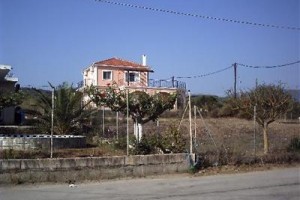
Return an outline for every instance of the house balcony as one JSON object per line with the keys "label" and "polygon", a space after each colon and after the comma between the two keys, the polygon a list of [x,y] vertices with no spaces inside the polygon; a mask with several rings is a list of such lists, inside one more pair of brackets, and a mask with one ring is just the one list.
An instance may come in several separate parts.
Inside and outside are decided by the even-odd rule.
{"label": "house balcony", "polygon": [[9,72],[10,70],[11,72],[12,67],[7,65],[0,65],[0,81],[5,81],[5,78]]}
{"label": "house balcony", "polygon": [[[173,77],[172,79],[166,80],[157,80],[149,79],[148,83],[149,84],[145,86],[141,85],[129,84],[124,84],[124,80],[121,80],[122,85],[118,85],[118,87],[129,90],[129,92],[140,91],[142,91],[152,95],[159,92],[164,92],[172,94],[176,93],[180,94],[178,96],[173,110],[178,110],[176,109],[181,108],[185,105],[186,97],[186,83],[181,81],[175,80]],[[85,85],[83,81],[80,81],[77,85],[77,89],[80,91],[84,91],[84,88],[88,85]],[[107,86],[98,86],[98,88],[104,89],[108,87],[110,85],[105,85]],[[88,97],[86,96],[83,101],[87,102],[88,101]]]}
{"label": "house balcony", "polygon": [[186,89],[186,83],[181,81],[176,80],[173,78],[169,80],[159,80],[149,79],[148,87],[159,88],[170,88],[174,89],[181,90],[185,91]]}
{"label": "house balcony", "polygon": [[[117,83],[119,86],[123,86],[132,90],[145,90],[143,91],[150,90],[156,90],[160,91],[165,90],[174,91],[179,90],[183,92],[187,91],[186,90],[186,83],[181,81],[175,80],[173,77],[172,79],[166,80],[159,80],[149,79],[148,86],[134,85],[136,84],[129,83],[129,85],[123,80],[119,81],[119,84]],[[81,81],[77,83],[77,88],[81,88],[85,87],[85,86],[83,81]],[[104,88],[108,86],[99,86],[100,88]]]}
{"label": "house balcony", "polygon": [[9,73],[12,69],[12,67],[8,65],[0,65],[0,92],[9,92],[14,91],[15,83],[19,82],[18,81],[18,78],[14,77],[13,77],[11,73]]}

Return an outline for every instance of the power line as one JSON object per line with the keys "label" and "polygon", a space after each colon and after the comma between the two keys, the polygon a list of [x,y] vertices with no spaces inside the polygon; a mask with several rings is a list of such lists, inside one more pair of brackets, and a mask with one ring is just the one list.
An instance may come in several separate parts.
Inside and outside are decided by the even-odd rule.
{"label": "power line", "polygon": [[[294,62],[283,64],[276,65],[270,66],[254,66],[240,63],[236,63],[237,65],[250,68],[257,68],[255,69],[261,68],[259,69],[263,68],[267,69],[276,68],[284,67],[294,65],[300,63],[300,61],[296,61]],[[228,67],[227,67],[216,71],[204,74],[192,76],[181,76],[175,77],[178,79],[187,79],[196,78],[200,78],[216,74],[222,72],[231,68],[235,66],[233,65]]]}
{"label": "power line", "polygon": [[250,68],[267,68],[265,69],[273,68],[277,68],[289,66],[294,65],[298,63],[300,63],[300,61],[297,61],[293,62],[284,64],[269,66],[255,66],[239,63],[237,63],[237,65]]}
{"label": "power line", "polygon": [[181,76],[175,78],[181,79],[185,79],[196,78],[200,78],[216,74],[224,71],[229,69],[233,67],[234,66],[231,66],[224,68],[216,71],[204,74],[192,76],[181,77]]}
{"label": "power line", "polygon": [[98,2],[104,3],[121,6],[134,8],[147,10],[151,11],[167,13],[168,14],[173,14],[181,16],[185,16],[198,18],[214,20],[232,23],[236,23],[240,24],[258,26],[271,28],[284,29],[300,31],[300,27],[285,26],[268,24],[252,22],[239,20],[229,19],[225,18],[215,17],[197,14],[187,13],[171,10],[162,9],[158,8],[149,7],[136,5],[125,3],[116,2],[112,1],[104,0],[94,0]]}

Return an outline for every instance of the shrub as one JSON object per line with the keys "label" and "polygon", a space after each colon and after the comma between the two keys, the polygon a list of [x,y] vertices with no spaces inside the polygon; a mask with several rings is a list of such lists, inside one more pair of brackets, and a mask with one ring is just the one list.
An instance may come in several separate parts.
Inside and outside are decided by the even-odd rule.
{"label": "shrub", "polygon": [[31,150],[26,150],[28,151],[23,150],[5,149],[0,151],[0,159],[32,159],[41,158],[45,158],[49,157],[48,153],[46,152]]}
{"label": "shrub", "polygon": [[179,153],[186,152],[187,146],[187,140],[183,135],[180,130],[178,130],[175,123],[170,125],[169,125],[165,132],[164,133],[159,135],[154,133],[150,134],[144,134],[140,142],[138,143],[134,137],[130,140],[133,147],[131,151],[131,154],[140,155],[152,154],[161,153]]}
{"label": "shrub", "polygon": [[289,145],[287,149],[289,152],[300,152],[300,139],[297,137],[293,138],[292,138]]}
{"label": "shrub", "polygon": [[220,117],[232,117],[236,115],[236,111],[233,110],[232,106],[228,104],[224,104],[222,108],[220,109],[219,114]]}
{"label": "shrub", "polygon": [[143,135],[143,136],[140,142],[137,142],[136,138],[132,138],[131,140],[133,145],[133,149],[131,150],[131,154],[138,155],[142,155],[153,154],[157,153],[157,149],[158,143],[157,137],[154,135]]}
{"label": "shrub", "polygon": [[176,153],[181,153],[186,151],[186,143],[187,145],[186,139],[183,135],[181,131],[177,129],[177,127],[175,123],[171,124],[170,124],[167,129],[164,133],[164,135],[160,136],[160,140],[159,147],[164,153],[171,153],[169,152]]}

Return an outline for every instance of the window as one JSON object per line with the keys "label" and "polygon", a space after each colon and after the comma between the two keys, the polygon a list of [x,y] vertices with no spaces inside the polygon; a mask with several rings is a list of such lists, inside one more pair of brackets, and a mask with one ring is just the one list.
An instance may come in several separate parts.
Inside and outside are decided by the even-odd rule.
{"label": "window", "polygon": [[112,80],[112,71],[103,71],[103,80]]}
{"label": "window", "polygon": [[129,82],[139,82],[140,78],[140,76],[139,72],[129,72],[129,76],[127,71],[125,75],[126,75],[126,79],[125,79],[127,83],[129,79]]}

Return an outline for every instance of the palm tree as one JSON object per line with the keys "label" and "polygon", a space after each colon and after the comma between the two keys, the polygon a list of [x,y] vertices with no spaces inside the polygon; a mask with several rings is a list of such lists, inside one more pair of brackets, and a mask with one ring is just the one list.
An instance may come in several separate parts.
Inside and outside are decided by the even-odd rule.
{"label": "palm tree", "polygon": [[[85,109],[86,104],[82,106],[82,98],[83,94],[67,84],[68,83],[64,83],[54,89],[54,99],[55,97],[54,106],[54,134],[60,134],[58,135],[67,134],[76,134],[80,133],[82,124],[92,113]],[[51,123],[52,100],[50,92],[35,90],[37,94],[37,104],[39,108],[38,117],[38,122],[37,127],[44,133],[50,133]]]}

